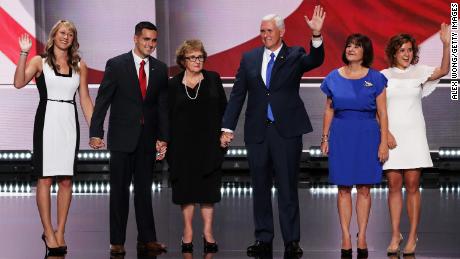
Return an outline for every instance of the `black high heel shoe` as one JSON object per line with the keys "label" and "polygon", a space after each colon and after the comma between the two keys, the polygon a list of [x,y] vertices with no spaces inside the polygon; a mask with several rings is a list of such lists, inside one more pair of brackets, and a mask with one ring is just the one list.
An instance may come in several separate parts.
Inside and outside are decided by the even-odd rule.
{"label": "black high heel shoe", "polygon": [[352,249],[341,249],[341,258],[352,258]]}
{"label": "black high heel shoe", "polygon": [[[65,246],[59,246],[60,249],[63,250],[64,254],[68,254],[67,253],[68,248],[67,245],[63,245]],[[54,231],[55,235],[57,232],[58,231]]]}
{"label": "black high heel shoe", "polygon": [[52,248],[48,247],[46,240],[46,237],[43,233],[41,237],[45,245],[45,255],[48,256],[60,256],[65,254],[65,251],[60,247]]}
{"label": "black high heel shoe", "polygon": [[63,246],[58,247],[61,249],[62,249],[63,253],[66,254],[67,254],[67,245]]}
{"label": "black high heel shoe", "polygon": [[212,243],[208,242],[204,236],[203,237],[204,253],[214,253],[218,252],[218,247],[217,242]]}
{"label": "black high heel shoe", "polygon": [[182,253],[192,253],[193,251],[193,242],[188,243],[184,243],[182,238],[181,243],[181,247]]}
{"label": "black high heel shoe", "polygon": [[358,254],[357,258],[368,258],[368,249],[366,248],[363,249],[357,248],[357,254]]}
{"label": "black high heel shoe", "polygon": [[[348,249],[343,249],[342,247],[341,252],[341,258],[352,258],[352,248]],[[349,235],[349,238],[351,242],[351,235]]]}
{"label": "black high heel shoe", "polygon": [[[358,248],[357,249],[357,258],[360,259],[368,258],[368,248],[362,248],[364,249]],[[358,232],[357,235],[357,239],[358,241],[359,234]]]}

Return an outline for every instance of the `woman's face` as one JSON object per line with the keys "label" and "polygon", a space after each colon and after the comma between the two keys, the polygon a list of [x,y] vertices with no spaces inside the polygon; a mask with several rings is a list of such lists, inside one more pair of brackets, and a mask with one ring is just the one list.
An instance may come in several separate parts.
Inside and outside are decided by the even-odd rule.
{"label": "woman's face", "polygon": [[356,43],[349,43],[346,47],[345,54],[346,52],[346,58],[350,63],[355,62],[362,62],[363,58],[363,55],[364,51],[361,45],[357,45]]}
{"label": "woman's face", "polygon": [[394,56],[394,60],[395,64],[394,64],[396,67],[401,69],[405,69],[410,66],[411,63],[413,59],[413,49],[412,44],[411,42],[407,42],[401,45],[401,46],[396,52]]}
{"label": "woman's face", "polygon": [[195,50],[193,51],[187,52],[185,56],[185,60],[184,65],[188,73],[189,72],[195,72],[195,73],[199,72],[203,69],[204,61],[204,57],[202,52],[198,50],[199,51]]}
{"label": "woman's face", "polygon": [[74,34],[72,30],[66,26],[61,25],[57,31],[54,37],[54,45],[60,49],[65,50],[71,47],[73,43],[74,38]]}

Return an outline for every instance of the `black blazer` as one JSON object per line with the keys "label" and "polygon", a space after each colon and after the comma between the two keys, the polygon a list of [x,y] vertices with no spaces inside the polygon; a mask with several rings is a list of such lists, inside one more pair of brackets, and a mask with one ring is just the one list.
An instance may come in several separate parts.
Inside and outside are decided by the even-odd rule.
{"label": "black blazer", "polygon": [[103,79],[99,88],[91,121],[90,132],[90,137],[96,137],[103,138],[104,134],[103,125],[107,111],[110,105],[109,125],[107,145],[109,150],[125,152],[133,152],[137,145],[141,132],[143,119],[146,133],[145,145],[149,152],[154,152],[156,140],[168,141],[168,117],[167,94],[168,80],[167,65],[152,57],[149,57],[149,79],[147,87],[146,98],[142,100],[138,77],[133,56],[132,51],[110,59],[107,62]]}
{"label": "black blazer", "polygon": [[304,48],[300,47],[289,47],[284,43],[276,59],[272,72],[270,84],[270,89],[267,89],[261,76],[261,72],[264,49],[264,47],[257,48],[243,54],[223,120],[223,128],[234,130],[237,124],[239,116],[247,94],[248,94],[248,99],[245,117],[245,128],[244,130],[246,143],[259,143],[263,141],[265,137],[267,104],[270,103],[275,120],[275,125],[280,135],[286,138],[300,136],[313,130],[307,113],[299,94],[300,81],[303,73],[319,66],[323,63],[324,57],[324,51],[323,44],[317,48],[310,46],[310,54],[307,55]]}

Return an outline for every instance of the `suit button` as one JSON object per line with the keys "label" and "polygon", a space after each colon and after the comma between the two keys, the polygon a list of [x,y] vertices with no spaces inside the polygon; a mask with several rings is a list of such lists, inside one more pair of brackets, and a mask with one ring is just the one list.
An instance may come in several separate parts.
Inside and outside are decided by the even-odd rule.
{"label": "suit button", "polygon": [[268,92],[267,91],[266,96],[270,96],[270,93]]}

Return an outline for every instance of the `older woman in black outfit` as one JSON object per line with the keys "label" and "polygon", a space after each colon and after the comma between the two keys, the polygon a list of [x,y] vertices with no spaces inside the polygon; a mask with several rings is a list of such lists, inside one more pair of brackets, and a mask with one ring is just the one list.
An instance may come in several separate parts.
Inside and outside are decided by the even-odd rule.
{"label": "older woman in black outfit", "polygon": [[221,178],[221,166],[225,152],[220,146],[221,122],[227,101],[220,77],[218,73],[204,70],[203,66],[207,56],[202,42],[198,40],[187,40],[176,50],[176,62],[184,70],[169,81],[169,103],[171,138],[167,157],[169,166],[172,189],[172,199],[175,204],[181,205],[184,223],[183,237],[181,242],[182,252],[191,252],[193,248],[192,240],[193,236],[192,220],[196,204],[200,204],[200,210],[204,225],[203,231],[204,253],[217,252],[218,248],[212,230],[214,203],[219,202],[221,198],[220,192]]}

